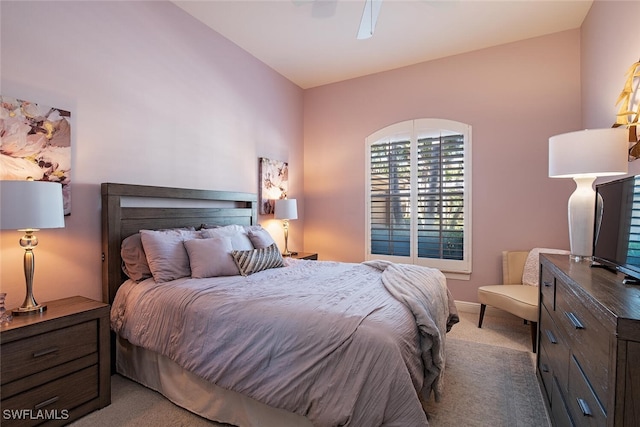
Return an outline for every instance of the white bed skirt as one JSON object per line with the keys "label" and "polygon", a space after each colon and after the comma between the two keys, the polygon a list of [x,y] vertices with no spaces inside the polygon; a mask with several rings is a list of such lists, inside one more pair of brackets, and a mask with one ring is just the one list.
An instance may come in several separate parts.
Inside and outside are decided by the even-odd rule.
{"label": "white bed skirt", "polygon": [[284,410],[271,407],[239,393],[221,388],[187,371],[166,357],[133,345],[126,340],[118,337],[116,349],[116,368],[118,373],[160,393],[175,404],[203,417],[217,422],[226,423],[242,427],[258,426],[263,427],[312,427],[313,425],[307,418]]}

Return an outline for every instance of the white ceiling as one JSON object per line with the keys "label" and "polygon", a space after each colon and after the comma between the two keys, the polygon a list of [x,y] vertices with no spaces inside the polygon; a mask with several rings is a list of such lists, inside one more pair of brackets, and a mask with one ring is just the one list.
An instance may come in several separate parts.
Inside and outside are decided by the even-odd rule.
{"label": "white ceiling", "polygon": [[196,1],[173,1],[176,5],[230,40],[302,88],[308,88],[511,42],[580,27],[592,4],[592,0],[501,0],[493,1],[471,0],[383,0],[382,6],[373,37],[358,41],[356,37],[366,0],[200,0]]}

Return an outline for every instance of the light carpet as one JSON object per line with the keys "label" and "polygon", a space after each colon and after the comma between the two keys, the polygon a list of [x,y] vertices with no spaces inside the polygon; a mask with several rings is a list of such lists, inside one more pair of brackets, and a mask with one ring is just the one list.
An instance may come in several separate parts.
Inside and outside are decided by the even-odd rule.
{"label": "light carpet", "polygon": [[445,389],[441,402],[435,403],[431,400],[425,406],[431,426],[440,427],[450,426],[481,427],[487,426],[532,427],[550,426],[535,372],[535,366],[529,352],[449,338],[446,344],[447,361],[445,371]]}

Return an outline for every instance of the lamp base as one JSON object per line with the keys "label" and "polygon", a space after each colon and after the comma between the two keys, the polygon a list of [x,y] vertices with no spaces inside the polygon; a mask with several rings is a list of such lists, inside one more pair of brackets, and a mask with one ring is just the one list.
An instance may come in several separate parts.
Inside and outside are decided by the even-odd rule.
{"label": "lamp base", "polygon": [[593,253],[593,245],[595,214],[596,200],[596,196],[593,184],[595,177],[591,176],[573,177],[577,187],[570,197],[568,203],[568,219],[571,260],[575,260],[589,259]]}
{"label": "lamp base", "polygon": [[11,314],[15,316],[21,316],[37,314],[41,313],[45,311],[46,311],[47,307],[46,305],[38,304],[38,305],[30,307],[21,307],[11,310]]}
{"label": "lamp base", "polygon": [[592,256],[588,256],[569,254],[570,261],[578,263],[580,262],[587,261],[592,261],[593,259],[593,257]]}

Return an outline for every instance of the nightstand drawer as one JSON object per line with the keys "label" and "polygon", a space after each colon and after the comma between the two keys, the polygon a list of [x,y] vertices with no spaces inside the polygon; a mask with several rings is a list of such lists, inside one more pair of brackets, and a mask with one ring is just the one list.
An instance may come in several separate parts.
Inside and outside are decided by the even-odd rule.
{"label": "nightstand drawer", "polygon": [[99,391],[97,387],[99,374],[97,364],[62,378],[55,380],[34,388],[14,397],[2,401],[2,426],[30,426],[39,424],[46,420],[45,416],[51,419],[64,420],[76,418],[73,413],[73,409],[97,397]]}
{"label": "nightstand drawer", "polygon": [[2,384],[8,383],[13,381],[98,351],[97,333],[98,325],[96,319],[65,328],[7,343],[2,343],[2,351],[0,356],[1,364],[0,372]]}

